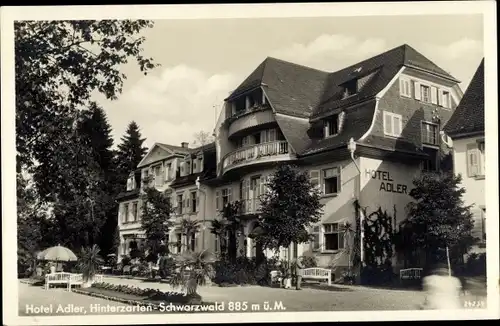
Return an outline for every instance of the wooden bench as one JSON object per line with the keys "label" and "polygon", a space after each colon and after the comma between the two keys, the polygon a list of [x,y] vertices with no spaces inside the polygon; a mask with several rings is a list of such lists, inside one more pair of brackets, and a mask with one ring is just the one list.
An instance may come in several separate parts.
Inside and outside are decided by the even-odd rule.
{"label": "wooden bench", "polygon": [[310,268],[302,269],[301,272],[302,279],[327,280],[329,286],[330,285],[332,281],[331,278],[332,271],[329,269],[327,269],[315,267],[316,268]]}
{"label": "wooden bench", "polygon": [[422,276],[422,273],[423,269],[421,268],[409,268],[407,269],[401,269],[400,272],[400,279],[401,281],[414,280],[420,280]]}
{"label": "wooden bench", "polygon": [[[75,274],[67,272],[57,272],[55,273],[47,274],[45,277],[45,286],[44,284],[45,289],[49,289],[51,284],[63,284],[67,285],[68,291],[71,291],[71,287],[77,285],[81,286],[83,283],[83,274]],[[98,283],[103,281],[103,275],[94,275],[94,282]]]}
{"label": "wooden bench", "polygon": [[45,275],[45,282],[44,287],[45,289],[49,289],[51,284],[69,284],[69,281],[72,274],[67,272],[56,272],[54,273],[50,273]]}

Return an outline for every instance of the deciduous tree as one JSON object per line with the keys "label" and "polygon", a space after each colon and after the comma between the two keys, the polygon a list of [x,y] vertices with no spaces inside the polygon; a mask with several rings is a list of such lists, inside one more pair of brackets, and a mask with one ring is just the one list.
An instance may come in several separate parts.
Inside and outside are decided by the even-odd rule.
{"label": "deciduous tree", "polygon": [[447,250],[460,249],[464,254],[474,242],[471,232],[473,227],[472,214],[470,210],[471,206],[465,205],[462,197],[465,192],[464,188],[460,187],[461,176],[448,173],[426,173],[412,181],[414,186],[409,195],[414,199],[408,205],[408,218],[403,221],[401,229],[405,230],[405,245],[423,249],[429,258],[440,260],[445,259],[440,252]]}
{"label": "deciduous tree", "polygon": [[322,207],[319,190],[311,184],[307,173],[301,171],[296,167],[286,164],[282,164],[278,168],[271,176],[270,180],[266,184],[267,191],[261,196],[261,212],[259,216],[259,224],[263,230],[260,235],[256,236],[256,240],[261,242],[265,248],[277,250],[281,247],[288,247],[293,243],[302,243],[310,241],[311,235],[308,230],[312,224],[318,222],[322,214]]}

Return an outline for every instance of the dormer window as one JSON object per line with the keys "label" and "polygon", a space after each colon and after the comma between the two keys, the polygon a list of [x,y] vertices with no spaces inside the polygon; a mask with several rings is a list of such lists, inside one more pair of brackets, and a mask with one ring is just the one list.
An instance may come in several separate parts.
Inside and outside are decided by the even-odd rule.
{"label": "dormer window", "polygon": [[339,132],[339,117],[337,113],[336,115],[335,115],[324,120],[324,134],[325,138],[337,135]]}
{"label": "dormer window", "polygon": [[135,189],[136,187],[135,177],[132,174],[127,180],[127,191],[130,191]]}
{"label": "dormer window", "polygon": [[350,96],[355,95],[358,91],[358,84],[356,79],[353,79],[343,84],[343,98],[346,98]]}

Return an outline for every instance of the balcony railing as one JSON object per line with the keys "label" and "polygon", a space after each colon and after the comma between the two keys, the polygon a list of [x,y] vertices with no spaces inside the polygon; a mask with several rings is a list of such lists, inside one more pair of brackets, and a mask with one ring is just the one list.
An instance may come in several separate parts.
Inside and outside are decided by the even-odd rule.
{"label": "balcony railing", "polygon": [[250,198],[252,199],[247,199],[241,200],[241,209],[240,213],[243,214],[248,214],[257,213],[260,211],[260,207],[261,203],[259,198]]}
{"label": "balcony railing", "polygon": [[289,150],[288,143],[285,141],[276,141],[272,142],[268,142],[249,146],[242,148],[230,153],[224,158],[223,163],[223,168],[225,169],[233,165],[243,163],[249,163],[257,160],[264,157],[271,157],[279,155],[288,154]]}
{"label": "balcony railing", "polygon": [[270,108],[269,104],[265,103],[266,104],[255,104],[254,106],[236,111],[231,113],[231,115],[226,119],[225,123],[230,123],[235,120],[242,116],[249,114],[249,113],[261,111],[270,109]]}

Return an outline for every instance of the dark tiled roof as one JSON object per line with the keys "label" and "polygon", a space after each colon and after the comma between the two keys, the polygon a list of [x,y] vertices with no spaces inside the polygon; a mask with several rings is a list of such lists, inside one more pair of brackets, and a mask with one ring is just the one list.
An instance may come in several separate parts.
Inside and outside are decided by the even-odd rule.
{"label": "dark tiled roof", "polygon": [[[356,141],[369,129],[375,112],[375,102],[371,100],[388,85],[391,80],[403,66],[411,67],[423,70],[457,82],[455,78],[408,45],[405,44],[338,71],[330,73],[269,57],[264,60],[236,89],[226,100],[231,100],[257,87],[262,87],[268,98],[276,115],[276,119],[283,133],[295,151],[300,155],[308,155],[345,145],[352,136]],[[345,119],[342,131],[338,136],[324,139],[319,136],[322,126],[318,125],[319,119],[341,112],[345,111]],[[347,82],[357,79],[363,82],[357,94],[343,99],[343,85]]]}
{"label": "dark tiled roof", "polygon": [[136,189],[129,191],[122,192],[117,195],[116,200],[118,201],[122,201],[137,198],[139,197],[139,188],[136,188]]}
{"label": "dark tiled roof", "polygon": [[322,127],[321,123],[314,126],[309,130],[309,134],[314,137],[310,142],[306,150],[299,154],[304,155],[309,155],[318,153],[327,150],[347,145],[347,144],[351,137],[356,140],[363,136],[366,131],[370,128],[375,110],[376,101],[370,101],[349,109],[345,110],[345,114],[340,133],[336,136],[320,139],[316,138],[314,129],[318,129],[318,133]]}
{"label": "dark tiled roof", "polygon": [[479,132],[484,132],[484,74],[484,58],[480,64],[475,73],[464,95],[456,109],[444,128],[444,131],[451,137],[458,135]]}
{"label": "dark tiled roof", "polygon": [[181,146],[176,146],[168,144],[162,143],[156,143],[156,144],[164,149],[166,149],[175,153],[176,154],[182,155],[189,154],[191,150],[190,148],[186,148]]}
{"label": "dark tiled roof", "polygon": [[[371,98],[384,89],[401,67],[406,66],[414,67],[434,73],[449,79],[456,80],[453,77],[408,45],[405,44],[398,47],[330,74],[320,103],[315,109],[312,115],[313,119],[328,115],[331,111],[341,107],[349,106],[357,102]],[[343,93],[343,84],[351,80],[366,78],[366,81],[357,94],[344,99],[342,99]]]}
{"label": "dark tiled roof", "polygon": [[294,116],[304,117],[308,117],[320,99],[328,73],[323,71],[274,58],[268,57],[236,88],[226,100],[231,100],[249,90],[262,86],[268,98],[276,112]]}

